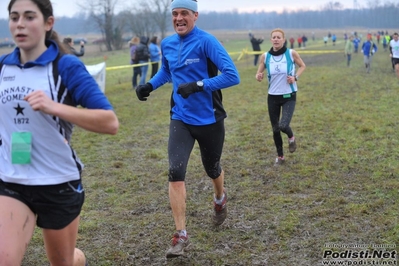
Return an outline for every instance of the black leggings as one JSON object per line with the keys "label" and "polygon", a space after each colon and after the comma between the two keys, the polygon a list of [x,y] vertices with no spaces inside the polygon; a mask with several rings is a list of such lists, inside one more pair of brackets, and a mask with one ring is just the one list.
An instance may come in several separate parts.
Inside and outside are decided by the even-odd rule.
{"label": "black leggings", "polygon": [[213,124],[204,126],[198,126],[188,125],[178,120],[171,120],[170,127],[168,148],[169,164],[169,172],[168,177],[170,182],[184,181],[189,158],[196,139],[198,142],[201,154],[202,163],[207,174],[210,178],[215,179],[220,176],[222,169],[220,165],[220,161],[224,142],[225,135],[224,120],[222,120]]}
{"label": "black leggings", "polygon": [[153,62],[151,66],[152,66],[151,74],[150,78],[154,77],[157,72],[158,72],[159,64],[158,62]]}
{"label": "black leggings", "polygon": [[[281,132],[287,134],[288,138],[293,137],[293,132],[290,126],[289,126],[295,109],[296,101],[296,93],[291,93],[289,98],[286,98],[282,95],[268,95],[268,110],[273,132],[273,137],[277,151],[278,156],[283,156],[283,141],[281,136]],[[282,111],[281,120],[280,118],[281,110]]]}
{"label": "black leggings", "polygon": [[141,68],[139,67],[133,67],[132,85],[134,89],[137,87],[137,81],[139,74],[141,77]]}

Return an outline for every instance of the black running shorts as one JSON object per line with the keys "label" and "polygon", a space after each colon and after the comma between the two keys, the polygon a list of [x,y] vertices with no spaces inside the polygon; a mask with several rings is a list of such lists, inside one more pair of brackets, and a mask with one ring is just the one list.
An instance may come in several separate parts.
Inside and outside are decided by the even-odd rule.
{"label": "black running shorts", "polygon": [[11,183],[7,183],[0,180],[0,195],[14,198],[22,202],[28,206],[37,217],[37,226],[46,229],[51,229],[58,230],[64,228],[74,220],[80,214],[84,201],[85,195],[81,180],[72,181],[56,185],[34,186],[29,186]]}

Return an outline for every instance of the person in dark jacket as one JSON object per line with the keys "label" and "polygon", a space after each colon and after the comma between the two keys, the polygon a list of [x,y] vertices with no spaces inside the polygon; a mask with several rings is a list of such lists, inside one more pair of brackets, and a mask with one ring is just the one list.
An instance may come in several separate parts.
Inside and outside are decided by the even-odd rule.
{"label": "person in dark jacket", "polygon": [[80,43],[80,47],[81,47],[79,52],[75,50],[75,48],[73,46],[73,39],[69,37],[63,39],[63,43],[68,50],[69,48],[70,53],[78,57],[80,57],[84,55],[85,51],[84,45],[85,45],[84,41],[81,41]]}
{"label": "person in dark jacket", "polygon": [[[261,51],[260,44],[263,43],[264,39],[262,38],[258,38],[260,39],[255,38],[255,35],[251,34],[250,37],[250,41],[252,45],[253,51],[256,52]],[[254,66],[258,65],[257,64],[260,53],[258,53],[254,55]]]}
{"label": "person in dark jacket", "polygon": [[[138,60],[136,58],[136,50],[140,41],[141,40],[137,37],[134,37],[129,41],[130,51],[131,60],[130,61],[131,64],[134,65],[138,64]],[[141,76],[141,70],[140,66],[134,66],[133,68],[133,72],[132,83],[133,89],[136,89],[137,85],[137,80],[138,76]]]}
{"label": "person in dark jacket", "polygon": [[149,38],[144,36],[140,37],[140,42],[136,49],[136,61],[137,59],[139,64],[143,64],[140,67],[141,71],[141,75],[139,83],[139,85],[144,85],[146,82],[146,78],[149,66],[148,63],[150,55],[149,54],[149,47],[148,49]]}

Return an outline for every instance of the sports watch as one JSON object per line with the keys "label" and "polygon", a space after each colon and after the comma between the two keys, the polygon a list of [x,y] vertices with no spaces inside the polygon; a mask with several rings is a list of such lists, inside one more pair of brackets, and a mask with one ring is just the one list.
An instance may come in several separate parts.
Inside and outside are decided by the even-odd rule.
{"label": "sports watch", "polygon": [[199,90],[203,90],[203,88],[204,84],[202,80],[201,81],[197,81],[196,85],[197,83],[197,86],[201,89]]}

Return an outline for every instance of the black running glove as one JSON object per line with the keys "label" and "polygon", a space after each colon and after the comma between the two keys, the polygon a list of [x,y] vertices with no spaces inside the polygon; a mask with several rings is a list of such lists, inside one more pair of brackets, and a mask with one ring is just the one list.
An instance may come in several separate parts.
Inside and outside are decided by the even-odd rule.
{"label": "black running glove", "polygon": [[139,100],[142,101],[146,101],[150,94],[153,90],[153,87],[151,83],[146,83],[145,85],[141,85],[137,86],[136,90],[136,94]]}
{"label": "black running glove", "polygon": [[189,82],[191,83],[186,83],[179,85],[177,92],[179,95],[180,93],[182,97],[186,99],[187,98],[193,93],[199,92],[203,91],[203,86],[201,86],[201,87],[197,85],[197,82]]}

